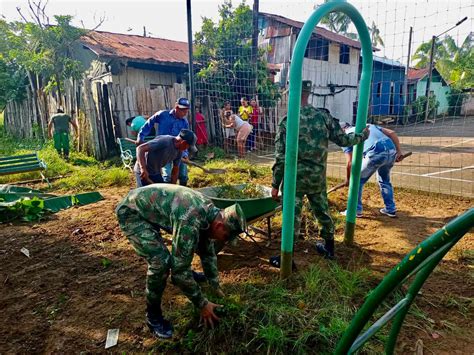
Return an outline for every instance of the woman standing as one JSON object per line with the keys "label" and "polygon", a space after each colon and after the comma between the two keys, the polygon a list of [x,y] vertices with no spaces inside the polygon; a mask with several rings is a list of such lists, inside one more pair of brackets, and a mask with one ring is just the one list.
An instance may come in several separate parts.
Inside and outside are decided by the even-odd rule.
{"label": "woman standing", "polygon": [[252,107],[252,113],[250,117],[250,122],[253,127],[252,133],[251,133],[249,137],[250,145],[250,150],[253,150],[251,151],[257,150],[257,144],[259,129],[260,121],[259,123],[260,108],[257,103],[256,99],[252,99],[250,102],[250,106]]}
{"label": "woman standing", "polygon": [[229,118],[230,124],[226,127],[230,127],[234,128],[237,134],[237,143],[238,153],[240,158],[244,158],[245,154],[245,144],[247,139],[249,135],[252,131],[252,127],[249,123],[242,120],[239,116],[234,114],[233,115],[225,113]]}

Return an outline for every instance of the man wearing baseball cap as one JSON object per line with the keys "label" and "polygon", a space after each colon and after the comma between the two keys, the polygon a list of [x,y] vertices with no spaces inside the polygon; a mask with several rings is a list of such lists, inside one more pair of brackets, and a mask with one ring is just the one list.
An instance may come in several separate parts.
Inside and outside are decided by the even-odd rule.
{"label": "man wearing baseball cap", "polygon": [[[246,219],[240,206],[236,204],[224,209],[217,208],[208,197],[197,191],[181,186],[166,184],[156,184],[130,191],[129,193],[117,207],[116,212],[120,227],[138,254],[146,259],[148,266],[146,285],[146,322],[153,335],[162,338],[171,338],[173,330],[171,323],[163,318],[161,302],[167,279],[171,272],[171,282],[177,286],[200,311],[201,318],[205,325],[213,326],[219,319],[213,311],[221,305],[209,302],[192,276],[191,264],[195,253],[199,255],[204,273],[215,294],[220,297],[224,296],[219,283],[217,260],[213,241],[227,242],[233,240],[242,232],[246,230]],[[160,234],[161,229],[172,235],[172,250],[168,250]]]}
{"label": "man wearing baseball cap", "polygon": [[171,175],[171,183],[176,184],[178,177],[178,170],[180,165],[183,152],[188,149],[193,152],[197,151],[196,144],[197,139],[195,134],[191,131],[187,129],[182,129],[177,136],[163,135],[165,136],[158,136],[152,140],[142,144],[137,147],[137,160],[134,168],[134,172],[136,177],[137,187],[144,186],[155,183],[163,183],[165,182],[162,176],[162,168],[169,163],[173,164]]}
{"label": "man wearing baseball cap", "polygon": [[[166,135],[177,136],[182,129],[190,129],[188,121],[185,116],[189,113],[190,103],[187,98],[182,97],[177,100],[173,109],[171,110],[161,110],[152,115],[141,128],[137,136],[137,146],[145,141],[145,137],[151,134],[152,130],[157,123],[158,126],[157,136],[162,135]],[[184,164],[180,164],[178,178],[181,185],[186,186],[188,179],[187,166]],[[165,182],[171,182],[172,171],[172,164],[170,163],[165,165],[162,172],[162,176]],[[183,162],[188,161],[188,152],[184,151],[182,155]]]}

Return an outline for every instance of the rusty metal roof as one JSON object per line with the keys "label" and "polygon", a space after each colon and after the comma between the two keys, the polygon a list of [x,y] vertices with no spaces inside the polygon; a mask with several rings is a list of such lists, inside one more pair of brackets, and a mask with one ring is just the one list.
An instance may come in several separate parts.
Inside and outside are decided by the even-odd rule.
{"label": "rusty metal roof", "polygon": [[429,68],[415,69],[417,68],[409,68],[408,72],[407,73],[407,79],[409,80],[413,80],[413,81],[422,79],[423,78],[428,74],[429,70]]}
{"label": "rusty metal roof", "polygon": [[188,65],[188,46],[187,42],[183,42],[158,38],[140,36],[114,33],[101,31],[92,31],[81,38],[81,43],[95,53],[100,57],[116,58],[120,58],[165,65]]}
{"label": "rusty metal roof", "polygon": [[[318,35],[330,41],[338,43],[345,44],[354,48],[361,49],[361,45],[359,41],[354,40],[328,30],[322,27],[317,26],[313,32]],[[267,13],[260,12],[259,14],[265,17],[296,28],[301,29],[305,23],[297,21],[278,15]],[[286,32],[282,30],[277,31],[273,30],[276,36],[285,35]],[[375,47],[373,50],[377,50]]]}

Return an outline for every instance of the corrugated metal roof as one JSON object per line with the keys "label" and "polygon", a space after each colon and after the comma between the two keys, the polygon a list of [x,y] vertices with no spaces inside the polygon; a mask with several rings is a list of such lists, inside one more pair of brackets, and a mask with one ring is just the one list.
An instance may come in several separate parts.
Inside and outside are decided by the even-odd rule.
{"label": "corrugated metal roof", "polygon": [[92,31],[81,38],[81,43],[94,52],[100,57],[107,57],[122,58],[144,62],[150,62],[158,64],[171,65],[188,65],[188,46],[187,42],[183,42],[159,38],[147,37],[99,31]]}
{"label": "corrugated metal roof", "polygon": [[373,61],[375,61],[388,65],[396,67],[400,67],[404,68],[405,66],[401,63],[395,60],[389,59],[390,58],[375,56],[374,54],[373,59]]}
{"label": "corrugated metal roof", "polygon": [[[354,48],[361,49],[361,45],[359,41],[354,40],[333,32],[321,27],[317,26],[314,32],[318,35],[333,42],[344,44],[348,45]],[[259,14],[265,17],[288,25],[294,27],[301,29],[305,23],[298,21],[289,19],[285,17],[278,15],[267,13],[260,12]]]}
{"label": "corrugated metal roof", "polygon": [[407,75],[407,79],[410,80],[419,80],[423,78],[428,74],[429,70],[429,68],[416,69],[414,68],[409,68]]}

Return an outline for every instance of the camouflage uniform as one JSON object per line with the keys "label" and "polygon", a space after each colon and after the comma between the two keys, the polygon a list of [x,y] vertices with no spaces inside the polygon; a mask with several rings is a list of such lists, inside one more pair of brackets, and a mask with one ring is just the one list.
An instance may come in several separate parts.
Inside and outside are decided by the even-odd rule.
{"label": "camouflage uniform", "polygon": [[[363,133],[355,134],[345,134],[341,128],[338,120],[331,116],[327,109],[317,109],[312,106],[308,105],[301,108],[300,115],[300,123],[297,170],[297,180],[295,202],[294,236],[296,241],[300,233],[301,219],[301,212],[304,194],[307,196],[314,215],[321,224],[320,236],[326,240],[332,240],[334,236],[334,225],[329,210],[326,189],[326,170],[328,151],[328,141],[330,140],[340,146],[350,146],[358,144],[366,138]],[[285,147],[287,119],[285,116],[280,123],[275,142],[276,159],[272,169],[273,173],[272,187],[279,189],[284,175]]]}
{"label": "camouflage uniform", "polygon": [[[155,184],[132,190],[117,207],[116,211],[120,227],[138,254],[146,259],[148,265],[146,295],[147,305],[160,305],[162,295],[166,286],[166,281],[171,269],[171,279],[193,303],[196,307],[201,308],[207,304],[207,300],[202,294],[200,288],[193,278],[191,268],[191,264],[195,251],[200,257],[204,272],[211,286],[217,288],[219,284],[217,261],[213,243],[207,236],[202,236],[201,232],[207,229],[221,210],[215,207],[210,199],[198,192],[182,186],[163,184]],[[224,209],[224,217],[230,230],[234,232],[241,231],[245,228],[245,222],[234,217],[236,209],[242,218],[243,214],[238,204]],[[165,245],[160,234],[160,228],[173,235],[171,254]]]}

